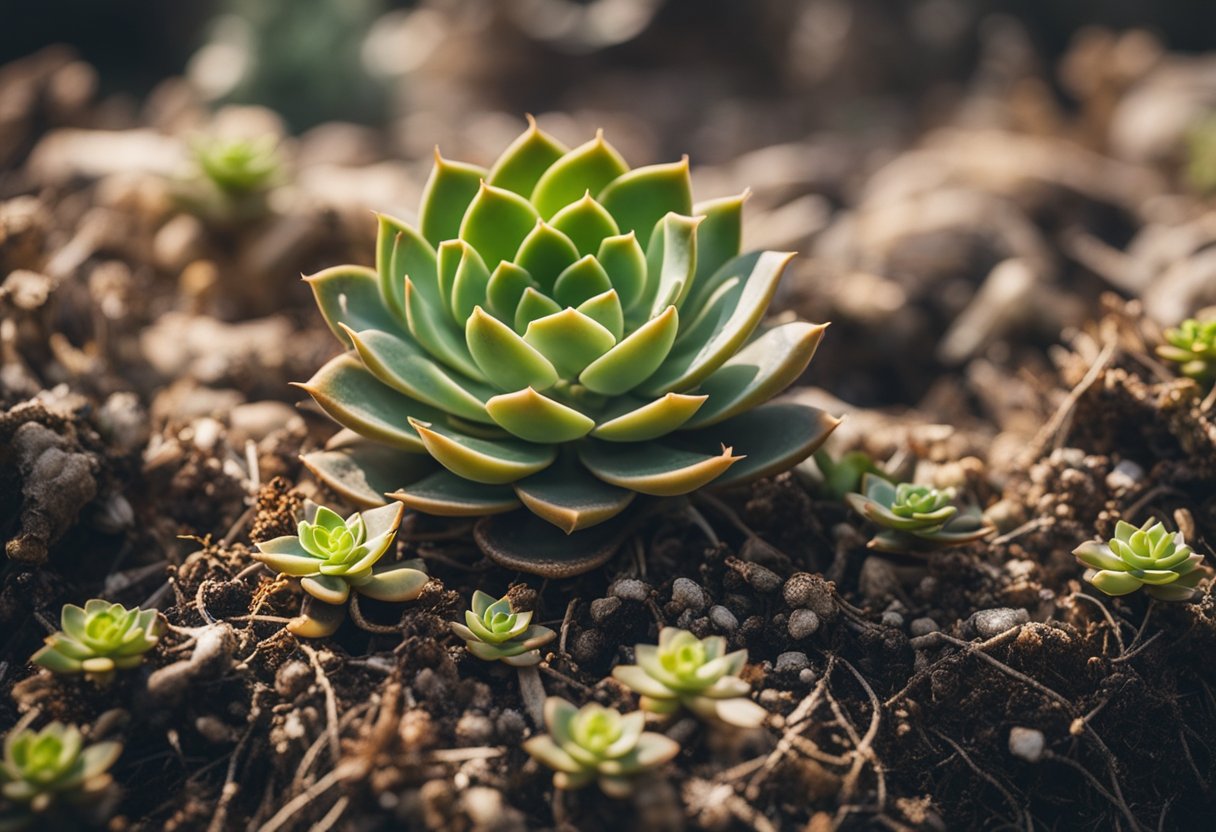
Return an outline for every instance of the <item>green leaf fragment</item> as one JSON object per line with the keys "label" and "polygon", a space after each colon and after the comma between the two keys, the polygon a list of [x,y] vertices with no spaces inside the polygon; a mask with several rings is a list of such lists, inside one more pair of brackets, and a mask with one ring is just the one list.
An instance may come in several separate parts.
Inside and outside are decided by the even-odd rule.
{"label": "green leaf fragment", "polygon": [[636,231],[642,246],[646,247],[658,221],[668,212],[687,216],[692,210],[692,195],[688,159],[686,155],[680,162],[647,166],[628,171],[607,185],[596,197],[616,220],[622,232]]}
{"label": "green leaf fragment", "polygon": [[418,433],[430,454],[442,465],[456,475],[475,482],[496,485],[509,483],[538,472],[549,466],[556,457],[556,447],[513,441],[495,441],[466,436],[440,426],[411,419],[410,424]]}
{"label": "green leaf fragment", "polygon": [[489,268],[494,268],[500,262],[512,259],[525,238],[536,225],[539,218],[531,203],[525,198],[511,191],[483,183],[467,209],[460,226],[459,236],[475,248]]}
{"label": "green leaf fragment", "polygon": [[560,306],[576,307],[588,300],[612,289],[612,284],[606,272],[593,255],[587,255],[566,268],[559,276],[554,286],[553,297]]}
{"label": "green leaf fragment", "polygon": [[419,229],[423,237],[433,246],[439,246],[441,242],[458,237],[463,218],[471,202],[478,192],[488,172],[479,166],[444,159],[436,148],[434,165],[422,194]]}
{"label": "green leaf fragment", "polygon": [[619,153],[604,140],[602,131],[598,131],[594,139],[571,150],[551,165],[539,179],[531,195],[531,201],[543,218],[549,218],[587,192],[597,193],[609,183],[627,171],[629,167]]}
{"label": "green leaf fragment", "polygon": [[542,174],[567,152],[568,148],[538,127],[534,118],[528,116],[528,129],[511,143],[490,169],[488,181],[491,185],[508,190],[526,197],[530,196]]}
{"label": "green leaf fragment", "polygon": [[611,332],[589,317],[571,307],[532,321],[523,337],[525,341],[545,356],[562,378],[575,378],[590,364],[615,346],[616,341]]}
{"label": "green leaf fragment", "polygon": [[529,387],[544,390],[556,383],[559,377],[555,368],[545,356],[508,326],[477,307],[473,311],[466,326],[466,339],[469,352],[492,384],[502,390],[513,391]]}
{"label": "green leaf fragment", "polygon": [[574,440],[586,435],[596,425],[592,419],[570,407],[545,396],[530,387],[516,392],[498,395],[487,403],[486,409],[496,422],[513,435],[532,442],[557,444]]}
{"label": "green leaf fragment", "polygon": [[671,306],[661,314],[646,323],[589,365],[579,376],[579,381],[591,391],[607,395],[619,395],[635,388],[655,372],[666,358],[672,347],[678,328],[679,317],[675,307]]}
{"label": "green leaf fragment", "polygon": [[575,245],[565,233],[542,221],[537,223],[523,240],[513,261],[529,273],[543,291],[551,291],[559,274],[579,258],[579,252]]}

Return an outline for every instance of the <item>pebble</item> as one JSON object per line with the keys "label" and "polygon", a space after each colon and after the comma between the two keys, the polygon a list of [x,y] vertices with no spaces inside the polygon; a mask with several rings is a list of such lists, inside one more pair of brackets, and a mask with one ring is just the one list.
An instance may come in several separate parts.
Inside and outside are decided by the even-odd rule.
{"label": "pebble", "polygon": [[424,668],[417,673],[412,688],[426,700],[439,700],[446,695],[448,686],[442,678],[432,668]]}
{"label": "pebble", "polygon": [[788,631],[791,637],[796,640],[801,640],[813,635],[820,627],[820,617],[810,609],[798,609],[791,613],[788,623]]}
{"label": "pebble", "polygon": [[1010,731],[1008,744],[1010,753],[1019,758],[1032,763],[1037,762],[1041,759],[1045,748],[1045,738],[1042,732],[1036,729],[1015,726]]}
{"label": "pebble", "polygon": [[1145,476],[1145,471],[1140,465],[1131,460],[1124,459],[1118,463],[1105,479],[1107,487],[1113,491],[1129,490],[1139,484]]}
{"label": "pebble", "polygon": [[456,726],[456,735],[461,741],[474,746],[481,746],[489,744],[493,737],[494,726],[490,719],[485,715],[469,712],[465,712],[461,717]]}
{"label": "pebble", "polygon": [[622,603],[619,597],[608,597],[593,600],[590,605],[590,616],[597,624],[603,624],[615,614],[620,608]]}
{"label": "pebble", "polygon": [[1025,609],[1003,608],[994,608],[979,611],[973,614],[968,622],[975,632],[983,638],[991,638],[1029,621],[1029,614]]}
{"label": "pebble", "polygon": [[904,623],[904,617],[899,612],[891,611],[887,611],[882,614],[881,622],[885,626],[895,628],[902,628]]}
{"label": "pebble", "polygon": [[913,620],[910,624],[910,632],[913,637],[920,637],[939,630],[938,624],[933,619],[926,617],[921,617]]}
{"label": "pebble", "polygon": [[808,667],[799,672],[799,680],[802,684],[809,685],[814,684],[819,677],[813,668]]}
{"label": "pebble", "polygon": [[644,581],[634,578],[623,578],[614,582],[609,589],[609,594],[625,601],[644,602],[649,598],[650,588]]}
{"label": "pebble", "polygon": [[526,719],[518,710],[508,708],[503,710],[496,720],[496,732],[500,741],[510,744],[517,744],[523,739],[528,727]]}
{"label": "pebble", "polygon": [[737,617],[727,607],[720,605],[715,605],[709,609],[709,619],[713,626],[719,631],[727,634],[732,633],[738,628],[739,624]]}
{"label": "pebble", "polygon": [[688,578],[682,577],[674,580],[672,587],[672,602],[677,605],[680,609],[698,612],[707,606],[708,600],[704,591],[696,582]]}
{"label": "pebble", "polygon": [[804,572],[792,574],[785,583],[783,589],[783,597],[788,606],[809,609],[824,618],[830,617],[835,611],[830,584],[819,576]]}
{"label": "pebble", "polygon": [[775,591],[781,587],[782,581],[779,575],[766,567],[756,563],[745,563],[743,573],[744,577],[748,584],[760,592],[767,593]]}
{"label": "pebble", "polygon": [[758,699],[758,703],[767,710],[773,710],[780,704],[782,697],[781,692],[774,688],[768,688],[760,692]]}
{"label": "pebble", "polygon": [[799,673],[803,670],[809,667],[809,659],[805,653],[797,651],[788,651],[780,654],[776,659],[775,668],[776,672],[782,674],[791,674]]}

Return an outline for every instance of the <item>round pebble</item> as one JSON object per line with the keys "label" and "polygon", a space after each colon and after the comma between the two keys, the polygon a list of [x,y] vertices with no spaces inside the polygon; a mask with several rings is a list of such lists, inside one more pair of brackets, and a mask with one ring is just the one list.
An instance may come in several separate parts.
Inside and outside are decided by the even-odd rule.
{"label": "round pebble", "polygon": [[899,612],[891,611],[887,611],[882,614],[881,622],[885,626],[895,628],[902,628],[904,622],[904,618]]}
{"label": "round pebble", "polygon": [[704,590],[696,582],[688,578],[681,577],[674,581],[672,587],[672,602],[684,610],[701,611],[709,603]]}
{"label": "round pebble", "polygon": [[809,666],[809,659],[805,653],[797,651],[788,651],[780,654],[777,658],[775,665],[776,672],[783,674],[793,674],[798,673],[805,669]]}
{"label": "round pebble", "polygon": [[969,620],[970,625],[978,635],[984,638],[991,638],[1027,622],[1030,617],[1025,609],[1005,608],[994,608],[979,611],[973,614]]}
{"label": "round pebble", "polygon": [[714,628],[723,633],[732,633],[738,628],[739,624],[737,617],[727,608],[721,605],[715,605],[709,609],[709,619]]}
{"label": "round pebble", "polygon": [[649,598],[650,588],[644,581],[634,578],[623,578],[613,583],[609,590],[610,595],[625,601],[644,602]]}
{"label": "round pebble", "polygon": [[602,624],[610,618],[620,609],[622,602],[620,598],[616,597],[608,597],[596,599],[590,603],[590,614],[592,619],[597,623]]}
{"label": "round pebble", "polygon": [[1015,726],[1010,730],[1009,739],[1009,751],[1015,756],[1032,763],[1037,762],[1041,759],[1045,748],[1045,738],[1042,732],[1036,729]]}
{"label": "round pebble", "polygon": [[913,620],[910,624],[910,632],[913,637],[917,637],[926,635],[939,629],[938,625],[933,619],[926,617],[921,617]]}
{"label": "round pebble", "polygon": [[793,639],[800,640],[810,637],[820,628],[820,618],[816,613],[808,609],[797,609],[791,613],[788,623],[788,632]]}

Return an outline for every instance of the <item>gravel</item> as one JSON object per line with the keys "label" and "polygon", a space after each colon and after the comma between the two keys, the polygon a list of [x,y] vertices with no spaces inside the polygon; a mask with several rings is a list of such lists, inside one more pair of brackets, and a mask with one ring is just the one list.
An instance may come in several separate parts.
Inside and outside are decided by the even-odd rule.
{"label": "gravel", "polygon": [[788,631],[792,639],[801,640],[810,637],[820,628],[820,618],[816,613],[808,609],[798,609],[791,613],[788,623]]}

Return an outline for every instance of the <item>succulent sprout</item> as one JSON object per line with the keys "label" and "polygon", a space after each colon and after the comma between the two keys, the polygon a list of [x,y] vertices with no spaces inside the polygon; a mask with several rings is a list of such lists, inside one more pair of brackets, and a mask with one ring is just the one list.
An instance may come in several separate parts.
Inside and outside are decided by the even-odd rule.
{"label": "succulent sprout", "polygon": [[1179,371],[1185,375],[1205,383],[1216,380],[1216,317],[1202,321],[1192,318],[1184,321],[1176,328],[1167,329],[1164,336],[1167,343],[1157,348],[1157,353],[1160,357],[1179,364]]}
{"label": "succulent sprout", "polygon": [[613,669],[612,676],[640,695],[642,709],[656,713],[671,713],[683,706],[704,719],[717,720],[741,727],[757,727],[767,716],[767,711],[747,698],[751,686],[738,676],[747,662],[747,650],[726,653],[726,640],[718,635],[699,639],[689,631],[665,626],[660,632],[658,645],[638,644],[635,648],[636,665],[619,665]]}
{"label": "succulent sprout", "polygon": [[258,552],[253,557],[279,572],[299,579],[301,588],[308,594],[300,615],[286,626],[291,632],[304,637],[324,637],[332,634],[344,618],[344,606],[352,591],[375,600],[401,602],[418,598],[429,579],[422,561],[418,559],[386,564],[379,563],[393,542],[404,511],[404,505],[392,504],[362,512],[355,512],[345,519],[332,510],[309,502],[305,507],[305,518],[299,522],[297,535],[282,536],[257,544]]}
{"label": "succulent sprout", "polygon": [[107,793],[112,793],[112,779],[107,772],[121,754],[122,746],[119,742],[107,741],[85,746],[82,733],[75,727],[52,721],[39,731],[19,725],[13,728],[5,739],[3,760],[0,764],[0,805],[0,829],[38,828],[42,829],[65,828],[63,811],[74,805],[95,817],[108,811]]}
{"label": "succulent sprout", "polygon": [[277,139],[271,135],[255,138],[227,138],[215,137],[197,140],[192,146],[193,156],[202,174],[219,189],[228,194],[236,195],[247,194],[266,189],[274,182],[280,171],[280,162],[277,152]]}
{"label": "succulent sprout", "polygon": [[89,599],[83,608],[72,604],[65,605],[61,612],[61,630],[48,636],[43,647],[31,657],[32,662],[61,674],[85,674],[89,679],[101,683],[110,681],[116,670],[133,668],[142,663],[145,654],[156,646],[162,630],[157,610],[128,609],[119,604],[112,604],[102,599]]}
{"label": "succulent sprout", "polygon": [[595,780],[606,795],[617,798],[628,796],[633,790],[636,778],[665,764],[679,753],[679,744],[663,734],[644,731],[645,715],[640,710],[623,715],[616,711],[593,703],[580,708],[559,697],[547,697],[544,707],[544,717],[549,734],[532,737],[523,744],[526,752],[553,770],[555,787],[565,790],[580,789]]}
{"label": "succulent sprout", "polygon": [[739,255],[743,196],[692,205],[688,161],[631,169],[601,135],[571,151],[532,124],[488,170],[438,156],[422,199],[417,228],[381,215],[375,270],[346,265],[308,277],[322,314],[349,351],[326,364],[302,387],[343,428],[324,451],[306,455],[303,461],[323,482],[361,504],[378,505],[388,496],[424,513],[461,516],[495,515],[523,507],[542,520],[524,534],[517,528],[528,516],[479,523],[476,540],[500,564],[549,576],[567,576],[604,562],[620,542],[620,523],[581,533],[621,515],[638,494],[675,497],[708,485],[731,486],[789,468],[809,456],[837,424],[829,415],[799,404],[762,404],[793,382],[808,365],[825,327],[798,321],[771,326],[760,325],[790,254],[761,252]]}
{"label": "succulent sprout", "polygon": [[[862,476],[868,473],[881,476],[881,470],[866,452],[859,450],[848,451],[835,460],[822,447],[812,455],[814,464],[822,479],[816,483],[820,491],[827,496],[837,500],[843,500],[846,495],[859,489]],[[809,467],[810,463],[799,466],[800,473]]]}
{"label": "succulent sprout", "polygon": [[553,640],[556,636],[555,631],[539,625],[531,624],[532,612],[513,612],[507,596],[497,600],[478,589],[473,593],[471,608],[465,612],[466,625],[451,621],[450,626],[456,635],[465,640],[468,651],[478,658],[489,661],[500,661],[516,667],[528,667],[541,662],[539,647]]}
{"label": "succulent sprout", "polygon": [[879,476],[865,473],[861,480],[862,493],[847,494],[845,498],[849,505],[862,516],[884,529],[867,543],[870,548],[890,553],[915,553],[968,543],[989,535],[993,530],[978,508],[973,506],[961,512],[953,503],[957,492],[952,488],[941,489],[906,483],[896,485]]}
{"label": "succulent sprout", "polygon": [[1089,541],[1074,549],[1073,555],[1087,568],[1084,579],[1107,595],[1118,596],[1129,594],[1143,587],[1151,597],[1169,601],[1189,601],[1198,593],[1195,588],[1202,575],[1199,568],[1204,556],[1192,551],[1180,533],[1171,533],[1159,522],[1155,522],[1150,518],[1140,528],[1121,520],[1116,524],[1115,537],[1106,542]]}

